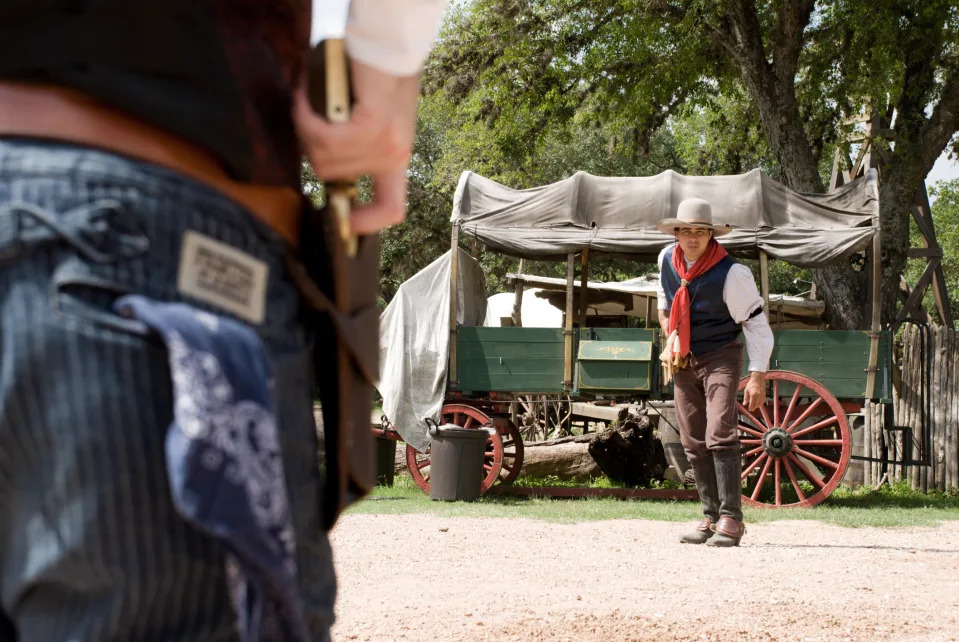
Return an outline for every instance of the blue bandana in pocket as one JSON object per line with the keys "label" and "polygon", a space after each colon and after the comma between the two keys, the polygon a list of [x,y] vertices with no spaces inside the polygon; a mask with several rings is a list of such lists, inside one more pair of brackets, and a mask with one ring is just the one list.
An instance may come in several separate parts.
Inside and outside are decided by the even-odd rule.
{"label": "blue bandana in pocket", "polygon": [[302,605],[296,587],[295,546],[272,398],[272,376],[262,342],[250,327],[228,318],[207,313],[181,303],[159,303],[140,296],[126,296],[115,302],[117,311],[141,321],[163,338],[168,351],[174,395],[174,419],[166,436],[166,460],[173,500],[178,512],[195,527],[219,540],[227,552],[229,581],[244,641],[308,640]]}

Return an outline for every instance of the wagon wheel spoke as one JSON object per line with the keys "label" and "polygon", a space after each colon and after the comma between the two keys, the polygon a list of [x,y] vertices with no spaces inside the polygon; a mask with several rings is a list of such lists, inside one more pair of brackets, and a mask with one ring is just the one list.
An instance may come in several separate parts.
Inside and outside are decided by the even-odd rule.
{"label": "wagon wheel spoke", "polygon": [[792,438],[795,439],[802,436],[816,431],[836,423],[837,419],[834,415],[825,419],[820,421],[813,425],[791,433]]}
{"label": "wagon wheel spoke", "polygon": [[755,454],[757,454],[763,451],[763,446],[759,446],[743,454],[744,455],[742,456],[747,458]]}
{"label": "wagon wheel spoke", "polygon": [[785,414],[782,419],[782,426],[784,426],[788,423],[791,416],[796,406],[801,391],[803,387],[801,384],[796,384],[794,392]]}
{"label": "wagon wheel spoke", "polygon": [[502,418],[496,428],[502,440],[502,467],[499,476],[499,483],[508,484],[515,480],[520,473],[524,457],[524,446],[521,433],[516,425],[507,418]]}
{"label": "wagon wheel spoke", "polygon": [[806,501],[806,497],[799,484],[792,465],[788,459],[783,459],[783,464],[786,468],[787,474],[790,479],[794,489],[801,502]]}
{"label": "wagon wheel spoke", "polygon": [[469,416],[467,416],[465,424],[462,425],[463,428],[470,428],[474,422],[474,421],[473,417]]}
{"label": "wagon wheel spoke", "polygon": [[762,433],[751,428],[747,426],[740,421],[738,427],[739,430],[753,436],[761,439]]}
{"label": "wagon wheel spoke", "polygon": [[406,449],[406,460],[408,472],[418,487],[425,492],[429,493],[429,482],[430,476],[429,472],[423,472],[429,469],[430,471],[431,457],[429,448],[422,452],[416,450],[411,445],[407,444]]}
{"label": "wagon wheel spoke", "polygon": [[[748,410],[745,407],[741,402],[737,402],[737,406],[740,413],[746,416],[752,423],[755,427],[759,428],[761,432],[766,432],[769,428],[768,423],[764,423],[758,419]],[[742,421],[740,421],[740,426],[742,426]],[[762,436],[760,434],[756,436]]]}
{"label": "wagon wheel spoke", "polygon": [[760,445],[762,444],[762,440],[760,439],[740,439],[740,443],[743,445]]}
{"label": "wagon wheel spoke", "polygon": [[773,459],[767,456],[766,461],[759,476],[755,487],[753,490],[751,497],[754,501],[758,498],[760,491],[763,486]]}
{"label": "wagon wheel spoke", "polygon": [[528,397],[524,396],[520,396],[520,404],[527,414],[532,412],[531,406],[531,402]]}
{"label": "wagon wheel spoke", "polygon": [[766,459],[768,458],[768,453],[763,452],[750,464],[744,468],[741,476],[741,480],[745,480],[751,471],[755,468]]}
{"label": "wagon wheel spoke", "polygon": [[797,445],[808,446],[815,446],[841,448],[843,445],[842,439],[794,439],[793,443]]}
{"label": "wagon wheel spoke", "polygon": [[810,472],[802,462],[798,459],[794,453],[790,452],[787,456],[798,470],[813,484],[820,489],[824,488],[824,483],[821,479]]}
{"label": "wagon wheel spoke", "polygon": [[762,417],[767,430],[772,427],[777,425],[771,421],[766,408],[766,404],[762,404],[759,408]]}
{"label": "wagon wheel spoke", "polygon": [[786,433],[793,433],[791,432],[812,414],[822,401],[822,397],[818,397],[802,414],[801,416],[786,429]]}
{"label": "wagon wheel spoke", "polygon": [[829,460],[819,456],[797,447],[794,444],[793,452],[804,457],[809,460],[832,469],[834,471],[838,469],[838,464]]}
{"label": "wagon wheel spoke", "polygon": [[778,394],[778,387],[779,381],[774,379],[773,384],[773,427],[780,427],[780,406]]}
{"label": "wagon wheel spoke", "polygon": [[781,458],[776,458],[775,461],[774,477],[775,491],[775,503],[778,507],[782,505],[781,471],[781,465],[782,461]]}

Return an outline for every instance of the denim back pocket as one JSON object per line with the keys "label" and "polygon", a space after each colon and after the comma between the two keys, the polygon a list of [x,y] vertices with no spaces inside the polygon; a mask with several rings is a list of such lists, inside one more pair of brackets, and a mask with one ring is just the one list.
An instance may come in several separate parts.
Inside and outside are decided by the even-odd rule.
{"label": "denim back pocket", "polygon": [[119,283],[120,279],[110,278],[95,274],[93,269],[83,261],[75,257],[67,257],[55,268],[51,282],[51,292],[53,312],[56,318],[66,325],[78,329],[107,330],[140,337],[145,337],[149,335],[146,325],[138,320],[121,315],[114,311],[114,302],[123,296],[133,293],[134,289],[130,285]]}

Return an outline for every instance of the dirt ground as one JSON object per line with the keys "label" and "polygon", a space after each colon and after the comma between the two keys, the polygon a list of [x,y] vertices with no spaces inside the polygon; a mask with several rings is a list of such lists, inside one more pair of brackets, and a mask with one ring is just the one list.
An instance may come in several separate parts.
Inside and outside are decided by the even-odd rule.
{"label": "dirt ground", "polygon": [[591,641],[687,639],[720,640],[959,640],[959,521],[932,528],[894,529],[848,529],[815,522],[785,521],[750,525],[740,548],[717,549],[679,544],[677,538],[684,525],[654,521],[623,520],[563,525],[523,519],[448,518],[420,515],[349,515],[342,518],[332,534],[340,585],[334,640],[550,640]]}

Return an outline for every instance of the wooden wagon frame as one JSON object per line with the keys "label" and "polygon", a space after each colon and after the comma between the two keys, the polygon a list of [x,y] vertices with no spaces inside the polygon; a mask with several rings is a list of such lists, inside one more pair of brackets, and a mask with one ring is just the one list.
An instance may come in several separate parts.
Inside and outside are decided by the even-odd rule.
{"label": "wooden wagon frame", "polygon": [[[826,195],[798,195],[756,171],[737,177],[685,177],[669,172],[647,179],[607,179],[579,173],[562,183],[531,190],[513,190],[468,172],[461,178],[455,199],[451,238],[448,376],[440,422],[490,430],[483,489],[512,482],[522,469],[523,442],[511,411],[520,395],[536,394],[619,401],[667,399],[671,390],[662,384],[658,356],[662,336],[658,328],[586,328],[585,301],[590,262],[597,256],[649,256],[673,241],[653,228],[685,196],[697,195],[712,200],[718,220],[729,221],[736,203],[758,204],[760,226],[734,225],[734,233],[722,239],[732,255],[759,259],[761,292],[769,315],[769,247],[778,259],[802,266],[847,259],[854,254],[881,255],[877,175],[875,171]],[[816,330],[779,330],[766,379],[768,403],[753,414],[739,404],[739,426],[742,439],[744,499],[753,506],[813,506],[826,498],[844,477],[852,452],[849,415],[861,413],[866,402],[892,403],[892,332],[880,328],[880,263],[867,260],[872,304],[871,326],[868,331]],[[473,327],[457,324],[458,251],[462,237],[472,238],[485,247],[520,259],[541,258],[566,261],[566,305],[563,328]],[[664,181],[670,203],[647,213],[641,225],[611,226],[625,206],[609,193],[639,194],[644,180],[662,193]],[[596,217],[543,225],[541,205],[553,207],[570,203],[573,219],[584,209],[608,207],[612,213],[597,226]],[[407,447],[409,470],[420,486],[428,491],[429,453]],[[786,209],[789,216],[812,212],[805,220],[775,225],[774,207]],[[803,226],[824,216],[824,224],[814,229],[816,246],[809,242]],[[531,211],[541,220],[526,227],[519,225]],[[580,301],[574,296],[577,263],[580,267]],[[536,237],[537,232],[554,238],[548,246]],[[759,190],[760,196],[739,193],[745,189]],[[810,262],[808,253],[825,258]]]}

